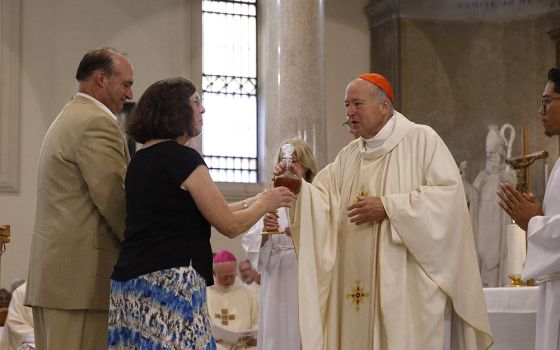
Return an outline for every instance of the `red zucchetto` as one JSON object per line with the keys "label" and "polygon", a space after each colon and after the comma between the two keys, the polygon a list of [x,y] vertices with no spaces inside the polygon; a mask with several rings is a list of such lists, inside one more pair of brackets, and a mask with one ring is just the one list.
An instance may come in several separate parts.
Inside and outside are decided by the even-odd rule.
{"label": "red zucchetto", "polygon": [[375,85],[384,91],[387,95],[393,104],[394,98],[393,91],[391,86],[388,80],[383,76],[379,74],[375,73],[366,73],[359,75],[359,78],[363,79]]}
{"label": "red zucchetto", "polygon": [[215,254],[215,255],[213,259],[213,263],[216,264],[227,262],[236,262],[236,259],[234,255],[230,252],[226,250],[222,250]]}

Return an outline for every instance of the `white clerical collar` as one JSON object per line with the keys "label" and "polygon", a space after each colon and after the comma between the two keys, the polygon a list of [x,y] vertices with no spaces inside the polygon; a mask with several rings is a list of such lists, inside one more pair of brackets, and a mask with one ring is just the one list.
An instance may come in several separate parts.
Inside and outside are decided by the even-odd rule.
{"label": "white clerical collar", "polygon": [[390,136],[394,128],[395,122],[395,118],[393,113],[393,115],[382,128],[375,136],[369,139],[364,139],[364,146],[366,151],[372,151],[381,146],[386,139]]}
{"label": "white clerical collar", "polygon": [[93,97],[89,95],[84,93],[78,92],[77,95],[88,99],[94,103],[94,104],[105,112],[110,116],[116,121],[117,121],[117,117],[102,103]]}

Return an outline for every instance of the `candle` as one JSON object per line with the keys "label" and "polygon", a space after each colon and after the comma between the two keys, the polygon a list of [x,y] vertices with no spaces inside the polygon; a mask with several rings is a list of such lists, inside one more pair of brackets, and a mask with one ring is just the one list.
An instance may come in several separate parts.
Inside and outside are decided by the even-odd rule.
{"label": "candle", "polygon": [[508,269],[508,274],[521,274],[523,266],[526,256],[526,236],[525,231],[520,228],[517,224],[510,224],[507,228],[507,235]]}
{"label": "candle", "polygon": [[548,163],[546,157],[544,160],[544,187],[546,188],[548,181]]}

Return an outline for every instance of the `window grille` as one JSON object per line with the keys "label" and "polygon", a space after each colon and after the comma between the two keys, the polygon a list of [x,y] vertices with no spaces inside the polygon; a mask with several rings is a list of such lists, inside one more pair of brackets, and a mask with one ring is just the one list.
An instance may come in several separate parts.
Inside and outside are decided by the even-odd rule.
{"label": "window grille", "polygon": [[214,181],[257,183],[258,160],[257,141],[258,134],[257,119],[257,53],[256,0],[202,0],[203,26],[203,64],[202,89],[205,109],[203,133],[202,134],[202,152]]}

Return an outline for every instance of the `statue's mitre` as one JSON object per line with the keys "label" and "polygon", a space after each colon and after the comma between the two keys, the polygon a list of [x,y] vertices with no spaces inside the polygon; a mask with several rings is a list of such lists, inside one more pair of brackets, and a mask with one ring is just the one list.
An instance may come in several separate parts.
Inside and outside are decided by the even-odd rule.
{"label": "statue's mitre", "polygon": [[501,136],[497,126],[495,125],[490,125],[488,133],[486,137],[486,153],[497,153],[505,157],[506,153],[506,142],[502,136]]}

